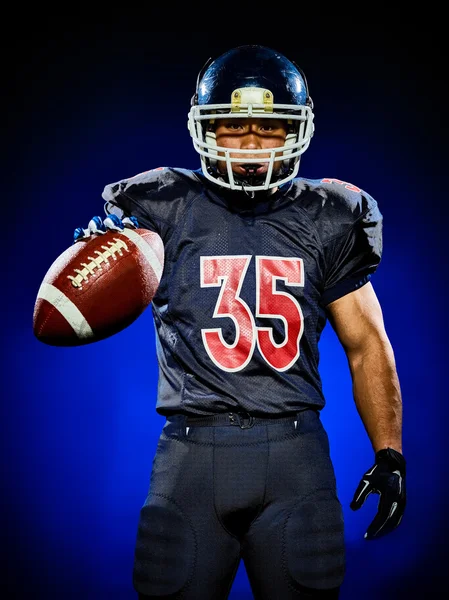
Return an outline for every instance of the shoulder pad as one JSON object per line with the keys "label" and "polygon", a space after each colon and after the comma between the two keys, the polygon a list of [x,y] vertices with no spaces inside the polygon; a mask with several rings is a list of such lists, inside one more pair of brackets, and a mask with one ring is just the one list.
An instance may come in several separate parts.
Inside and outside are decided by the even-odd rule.
{"label": "shoulder pad", "polygon": [[311,179],[300,178],[297,183],[296,187],[299,198],[300,205],[308,214],[311,219],[318,227],[325,228],[325,237],[343,232],[363,215],[368,215],[372,211],[372,218],[377,220],[380,216],[376,200],[369,194],[354,184],[333,178]]}
{"label": "shoulder pad", "polygon": [[372,197],[354,184],[333,178],[324,178],[315,182],[318,184],[316,190],[322,199],[323,207],[325,207],[331,212],[338,211],[340,218],[346,220],[345,217],[349,218],[349,222],[355,220],[368,210],[373,203],[376,204]]}
{"label": "shoulder pad", "polygon": [[102,196],[104,200],[111,202],[122,193],[148,192],[161,190],[163,188],[184,182],[189,178],[192,182],[197,180],[193,173],[187,169],[164,167],[158,167],[137,174],[131,177],[120,180],[106,185],[103,191]]}

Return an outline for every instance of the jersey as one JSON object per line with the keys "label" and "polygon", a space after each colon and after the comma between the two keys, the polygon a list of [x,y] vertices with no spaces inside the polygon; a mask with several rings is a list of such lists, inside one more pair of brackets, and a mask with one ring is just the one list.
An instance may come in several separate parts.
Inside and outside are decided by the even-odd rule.
{"label": "jersey", "polygon": [[365,285],[377,268],[382,256],[382,216],[376,201],[360,188],[340,180],[295,178],[261,201],[255,201],[243,192],[230,191],[206,179],[200,171],[163,167],[104,186],[105,213],[137,217],[140,226],[157,232],[164,242],[165,260],[162,278],[151,305],[154,321],[159,372],[156,409],[160,415],[184,414],[197,415],[244,411],[256,416],[287,415],[309,407],[320,410],[326,405],[319,368],[319,340],[327,319],[327,304]]}

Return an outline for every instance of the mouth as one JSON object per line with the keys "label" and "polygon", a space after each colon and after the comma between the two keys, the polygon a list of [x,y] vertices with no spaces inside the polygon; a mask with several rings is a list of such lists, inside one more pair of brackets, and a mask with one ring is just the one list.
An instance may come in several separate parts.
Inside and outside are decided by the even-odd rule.
{"label": "mouth", "polygon": [[243,176],[250,177],[256,177],[261,175],[267,171],[267,164],[253,163],[243,163],[236,165],[235,172]]}

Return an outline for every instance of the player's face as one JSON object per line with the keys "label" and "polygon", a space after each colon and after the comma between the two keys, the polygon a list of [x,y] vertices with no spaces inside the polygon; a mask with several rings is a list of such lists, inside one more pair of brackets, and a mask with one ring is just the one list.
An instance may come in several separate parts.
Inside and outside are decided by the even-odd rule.
{"label": "player's face", "polygon": [[[284,145],[287,133],[287,127],[285,121],[279,119],[255,118],[232,118],[228,119],[217,119],[217,126],[215,131],[217,146],[239,149],[256,150],[277,148]],[[239,175],[245,175],[246,171],[242,166],[247,158],[270,158],[270,153],[262,153],[258,154],[246,153],[241,163],[237,162],[232,163],[233,172]],[[269,163],[265,162],[257,166],[256,175],[261,175],[267,172]],[[226,172],[226,161],[218,161],[218,167],[221,172]],[[275,173],[281,167],[282,161],[275,161],[274,168]],[[242,155],[230,152],[230,156],[236,158]],[[282,151],[276,154],[282,157]],[[219,152],[219,156],[224,154]]]}

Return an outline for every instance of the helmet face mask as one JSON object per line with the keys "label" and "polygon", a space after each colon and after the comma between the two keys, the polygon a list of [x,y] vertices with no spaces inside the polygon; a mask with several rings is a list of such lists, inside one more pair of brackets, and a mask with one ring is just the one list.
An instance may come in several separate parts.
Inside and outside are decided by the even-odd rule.
{"label": "helmet face mask", "polygon": [[[203,174],[210,180],[229,189],[251,191],[268,190],[281,185],[294,178],[298,173],[300,157],[308,147],[314,131],[313,118],[313,104],[308,94],[305,77],[296,65],[277,52],[260,46],[242,46],[226,53],[211,63],[207,63],[198,77],[197,88],[188,117],[188,126],[195,150],[199,153]],[[221,119],[234,119],[280,119],[287,123],[287,133],[283,146],[254,149],[239,149],[216,145],[215,128]],[[266,171],[260,176],[238,176],[233,169],[234,163],[267,165]]]}

